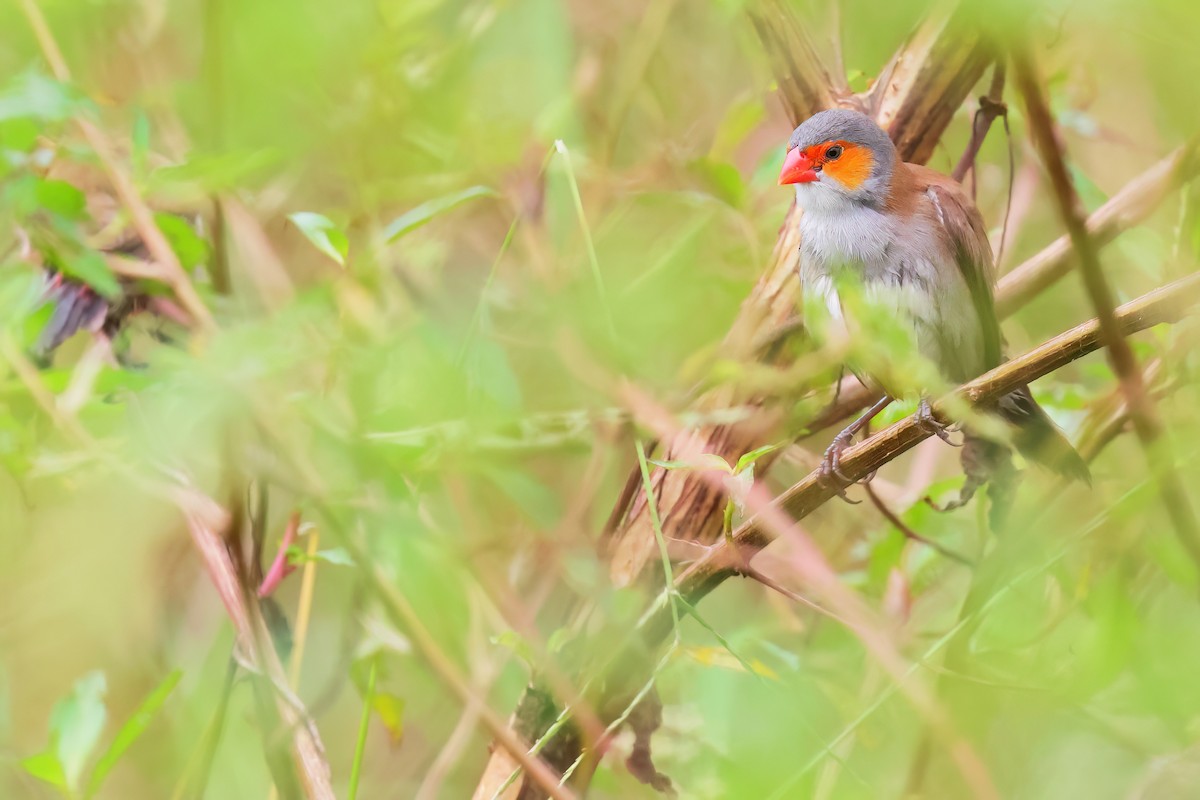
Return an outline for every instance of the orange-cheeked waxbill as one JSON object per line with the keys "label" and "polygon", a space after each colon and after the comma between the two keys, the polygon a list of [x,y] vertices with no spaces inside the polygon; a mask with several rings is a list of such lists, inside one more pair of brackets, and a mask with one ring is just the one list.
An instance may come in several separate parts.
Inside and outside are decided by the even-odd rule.
{"label": "orange-cheeked waxbill", "polygon": [[[902,161],[891,139],[870,117],[852,110],[835,109],[821,112],[804,121],[791,135],[779,183],[794,186],[800,215],[801,251],[800,275],[806,297],[822,299],[835,319],[847,313],[838,297],[835,280],[844,269],[856,277],[872,307],[894,314],[900,329],[909,332],[916,350],[937,367],[948,382],[963,383],[1002,363],[1002,339],[994,306],[992,253],[980,213],[956,181],[931,169]],[[1026,457],[1063,475],[1088,480],[1088,467],[1024,386],[997,401],[995,411],[1014,427],[1013,442]],[[905,387],[888,386],[885,375],[857,375],[884,396],[865,415],[837,435],[822,464],[826,473],[837,472],[840,454],[856,434]],[[926,399],[922,396],[918,419],[945,439],[944,426],[934,419]]]}

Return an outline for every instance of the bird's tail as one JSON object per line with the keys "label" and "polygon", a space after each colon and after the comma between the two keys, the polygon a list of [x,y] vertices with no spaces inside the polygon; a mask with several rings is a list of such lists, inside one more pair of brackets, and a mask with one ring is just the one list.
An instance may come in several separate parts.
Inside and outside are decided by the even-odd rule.
{"label": "bird's tail", "polygon": [[996,409],[1001,417],[1014,426],[1013,444],[1022,455],[1062,476],[1083,481],[1091,485],[1091,475],[1086,463],[1062,432],[1036,402],[1027,386],[1023,386],[1000,399]]}

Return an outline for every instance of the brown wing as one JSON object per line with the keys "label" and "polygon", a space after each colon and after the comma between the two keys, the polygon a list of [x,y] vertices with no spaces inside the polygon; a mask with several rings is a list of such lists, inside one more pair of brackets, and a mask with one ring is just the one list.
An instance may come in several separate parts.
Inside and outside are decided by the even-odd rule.
{"label": "brown wing", "polygon": [[[970,199],[955,181],[930,169],[910,166],[909,178],[918,181],[917,186],[931,201],[947,247],[954,259],[968,287],[981,329],[984,345],[985,364],[989,369],[1000,364],[1002,341],[994,303],[994,264],[982,217]],[[997,412],[1015,426],[1014,443],[1020,452],[1065,476],[1091,482],[1086,464],[1046,413],[1036,402],[1027,386],[1022,386],[997,402]]]}
{"label": "brown wing", "polygon": [[933,205],[946,243],[968,287],[981,329],[986,368],[990,369],[1000,364],[1002,342],[994,301],[994,267],[992,253],[983,220],[978,210],[959,184],[952,179],[927,168],[917,167],[911,170]]}

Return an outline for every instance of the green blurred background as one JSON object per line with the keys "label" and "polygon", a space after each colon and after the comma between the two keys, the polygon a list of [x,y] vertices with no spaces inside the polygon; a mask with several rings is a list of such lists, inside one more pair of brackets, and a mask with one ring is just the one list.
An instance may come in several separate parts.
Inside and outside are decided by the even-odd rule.
{"label": "green blurred background", "polygon": [[[613,421],[625,380],[681,412],[697,386],[751,380],[750,369],[712,357],[769,257],[791,194],[774,184],[790,125],[742,2],[509,0],[180,1],[52,0],[40,4],[75,80],[53,81],[19,3],[0,4],[0,327],[0,755],[0,797],[83,796],[97,760],[147,695],[178,680],[95,795],[122,799],[184,796],[221,691],[234,636],[171,499],[138,477],[183,474],[223,504],[252,476],[270,480],[269,556],[294,508],[322,535],[299,694],[319,724],[340,797],[351,773],[368,663],[377,664],[379,697],[365,744],[360,798],[470,797],[487,757],[488,735],[462,716],[464,707],[386,621],[337,538],[357,536],[498,714],[509,713],[526,681],[529,631],[552,643],[573,601],[591,599],[614,629],[637,617],[650,596],[612,588],[596,551],[600,529],[632,465],[636,432]],[[938,667],[972,572],[903,536],[869,506],[829,505],[805,522],[845,581],[892,617],[901,646],[943,695],[1006,798],[1190,797],[1200,781],[1200,579],[1170,530],[1135,439],[1116,439],[1094,465],[1095,487],[1074,486],[1047,502],[1044,475],[1025,481],[1020,514],[1038,512],[1019,537],[995,543],[978,505],[940,516],[919,500],[948,497],[961,482],[955,453],[934,441],[879,476],[912,528],[974,558],[986,549],[993,596],[967,646],[968,675]],[[655,740],[656,763],[690,798],[902,797],[922,725],[849,631],[748,581],[726,583],[700,610],[725,643],[691,620],[659,680],[666,720]],[[1197,131],[1200,7],[1188,1],[1026,4],[1081,194],[1090,211]],[[86,371],[89,337],[75,336],[32,383],[15,365],[48,317],[20,230],[43,230],[64,241],[61,267],[102,286],[112,278],[87,255],[107,226],[124,224],[74,119],[95,119],[152,206],[204,218],[189,267],[220,328],[202,344],[169,323],[138,320],[117,341],[129,361]],[[977,198],[996,240],[1004,214],[1013,148],[1015,208],[1002,273],[1062,233],[1015,100],[1010,144],[997,124],[979,156]],[[1121,301],[1192,271],[1200,228],[1188,188],[1104,252],[1105,268]],[[1194,324],[1137,336],[1138,357],[1161,360],[1161,402],[1187,485],[1197,480]],[[849,84],[863,89],[927,9],[918,3],[845,0],[839,8]],[[208,783],[208,798],[266,797],[270,783],[248,686],[235,685]],[[1098,353],[1036,384],[1037,395],[1071,435],[1116,382]],[[1070,275],[1004,324],[1016,353],[1092,315],[1077,278]],[[597,772],[592,797],[653,797],[623,767],[627,736]],[[228,294],[215,291],[210,197],[227,197]],[[962,108],[930,164],[949,172],[967,141],[974,101]],[[832,53],[832,5],[792,4],[824,55]],[[922,797],[956,797],[963,791],[949,761],[934,758]],[[796,481],[813,462],[797,447],[768,476],[773,491]],[[64,791],[29,774],[36,753],[54,753],[67,769]],[[786,583],[792,552],[778,544],[759,561]],[[294,622],[299,573],[276,596]],[[90,445],[63,428],[62,415],[76,419]]]}

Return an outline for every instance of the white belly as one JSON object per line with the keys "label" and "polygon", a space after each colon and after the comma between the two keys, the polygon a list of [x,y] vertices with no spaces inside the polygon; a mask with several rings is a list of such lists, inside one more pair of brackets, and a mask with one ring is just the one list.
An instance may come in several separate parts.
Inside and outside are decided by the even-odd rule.
{"label": "white belly", "polygon": [[[823,220],[824,214],[804,215],[810,224],[802,226],[803,237],[801,271],[806,315],[820,314],[825,317],[828,331],[836,336],[850,336],[853,344],[848,366],[858,375],[894,394],[912,394],[935,389],[938,382],[958,383],[980,374],[985,367],[980,327],[968,289],[955,264],[938,265],[928,257],[932,252],[911,241],[903,249],[876,234],[889,229],[884,225],[854,225],[854,219]],[[923,371],[919,360],[905,356],[916,352],[926,363]],[[847,287],[851,296],[840,297],[837,286]],[[865,226],[874,233],[870,236],[857,236]]]}

